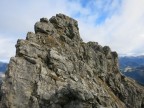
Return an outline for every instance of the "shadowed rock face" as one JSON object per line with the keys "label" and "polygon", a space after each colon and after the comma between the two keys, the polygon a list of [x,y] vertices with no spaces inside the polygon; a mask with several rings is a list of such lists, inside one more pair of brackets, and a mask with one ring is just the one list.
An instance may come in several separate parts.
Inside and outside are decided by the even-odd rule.
{"label": "shadowed rock face", "polygon": [[62,14],[58,14],[50,19],[43,18],[35,24],[35,33],[28,32],[26,40],[18,40],[16,47],[16,56],[11,58],[6,75],[2,88],[1,108],[142,108],[144,105],[144,92],[143,88],[132,80],[125,77],[120,74],[118,67],[118,56],[116,52],[112,52],[108,46],[102,47],[96,42],[92,42],[84,43],[80,37],[78,25],[77,21],[69,17]]}

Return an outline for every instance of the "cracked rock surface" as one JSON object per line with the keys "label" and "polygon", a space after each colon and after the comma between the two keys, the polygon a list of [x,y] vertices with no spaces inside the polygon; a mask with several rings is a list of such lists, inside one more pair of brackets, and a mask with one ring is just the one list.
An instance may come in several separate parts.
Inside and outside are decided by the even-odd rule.
{"label": "cracked rock surface", "polygon": [[17,41],[16,48],[16,56],[11,58],[1,90],[2,95],[0,104],[1,108],[144,108],[144,88],[136,83],[135,81],[124,76],[120,74],[118,64],[118,56],[116,52],[112,52],[108,46],[103,47],[96,42],[90,42],[86,43],[82,41],[79,33],[78,22],[75,20],[65,15],[61,14],[57,14],[48,20],[47,18],[41,18],[39,22],[36,22],[34,28],[36,33],[28,32],[25,40],[21,39]]}

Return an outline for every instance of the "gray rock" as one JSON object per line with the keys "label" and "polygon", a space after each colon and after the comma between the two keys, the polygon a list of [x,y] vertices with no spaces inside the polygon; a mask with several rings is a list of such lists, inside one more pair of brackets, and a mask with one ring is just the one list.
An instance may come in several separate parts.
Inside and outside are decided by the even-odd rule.
{"label": "gray rock", "polygon": [[35,33],[42,33],[46,34],[51,35],[55,32],[55,30],[53,26],[50,22],[43,18],[39,21],[41,22],[37,22],[35,25]]}
{"label": "gray rock", "polygon": [[78,25],[77,21],[65,15],[61,14],[58,14],[49,20],[45,18],[41,18],[40,21],[35,24],[35,33],[28,32],[26,40],[18,40],[16,47],[16,56],[11,58],[8,68],[8,70],[5,75],[6,76],[3,82],[0,93],[2,94],[1,98],[0,107],[3,108],[144,108],[144,88],[131,79],[128,78],[120,74],[118,66],[118,56],[116,52],[112,52],[108,46],[103,47],[96,42],[92,42],[84,43],[80,37],[79,32]]}
{"label": "gray rock", "polygon": [[49,22],[47,18],[42,18],[41,17],[40,22],[43,22],[48,23]]}

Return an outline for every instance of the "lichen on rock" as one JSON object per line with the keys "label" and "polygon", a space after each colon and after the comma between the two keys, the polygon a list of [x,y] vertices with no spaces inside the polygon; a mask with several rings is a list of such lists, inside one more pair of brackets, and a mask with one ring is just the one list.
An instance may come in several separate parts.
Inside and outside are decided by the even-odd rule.
{"label": "lichen on rock", "polygon": [[138,84],[133,80],[126,77],[121,74],[120,73],[118,65],[118,55],[116,52],[112,52],[108,46],[103,47],[96,42],[90,42],[86,43],[82,41],[79,33],[78,22],[75,20],[65,15],[61,14],[57,14],[48,20],[47,18],[41,18],[40,21],[35,24],[35,33],[28,32],[26,39],[24,40],[21,39],[17,41],[16,50],[16,56],[11,58],[6,75],[6,76],[1,89],[2,95],[0,104],[1,108],[140,108],[144,107],[144,88]]}

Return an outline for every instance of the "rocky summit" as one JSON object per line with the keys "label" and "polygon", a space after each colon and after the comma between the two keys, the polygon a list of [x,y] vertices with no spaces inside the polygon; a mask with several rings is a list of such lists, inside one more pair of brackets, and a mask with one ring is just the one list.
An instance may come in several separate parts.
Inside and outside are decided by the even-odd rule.
{"label": "rocky summit", "polygon": [[144,87],[136,83],[135,81],[124,76],[120,73],[118,65],[118,55],[116,52],[112,52],[108,46],[103,47],[96,42],[90,42],[86,43],[82,41],[79,33],[78,22],[75,20],[65,15],[61,14],[57,14],[48,20],[47,18],[41,18],[39,22],[36,22],[34,27],[35,33],[31,32],[28,32],[25,40],[21,39],[17,41],[16,48],[16,53],[15,57],[12,57],[8,66],[8,69],[5,75],[5,78],[2,85],[1,90],[0,108],[144,108]]}

